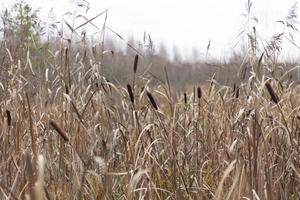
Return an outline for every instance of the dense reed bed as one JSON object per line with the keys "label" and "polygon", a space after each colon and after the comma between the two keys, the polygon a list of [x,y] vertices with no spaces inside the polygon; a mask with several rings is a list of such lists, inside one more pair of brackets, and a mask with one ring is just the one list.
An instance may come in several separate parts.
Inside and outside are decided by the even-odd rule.
{"label": "dense reed bed", "polygon": [[[300,194],[300,116],[300,86],[288,81],[282,82],[262,76],[261,82],[258,77],[252,77],[246,82],[233,88],[221,85],[213,78],[206,84],[191,86],[182,94],[168,84],[150,85],[151,81],[138,73],[138,56],[132,59],[132,81],[123,86],[109,82],[101,74],[101,66],[91,60],[87,66],[79,62],[76,67],[68,67],[68,53],[67,48],[53,58],[56,64],[46,69],[41,81],[28,78],[33,75],[29,67],[23,68],[24,63],[12,64],[6,84],[2,82],[0,122],[1,130],[1,161],[0,165],[1,177],[1,199],[183,199],[298,199]],[[164,82],[168,83],[168,71]]]}
{"label": "dense reed bed", "polygon": [[[1,65],[0,82],[0,199],[54,200],[75,199],[212,199],[295,200],[300,198],[300,92],[299,77],[295,72],[300,67],[294,66],[283,69],[277,59],[283,34],[276,36],[264,50],[258,50],[255,26],[247,35],[249,40],[247,53],[242,61],[238,63],[237,75],[218,73],[206,77],[207,81],[189,82],[180,88],[170,80],[170,68],[159,65],[159,77],[151,72],[152,63],[146,62],[147,54],[140,53],[129,44],[132,54],[121,55],[130,61],[130,68],[125,69],[128,73],[118,72],[123,81],[109,80],[106,76],[113,62],[124,63],[116,53],[105,49],[105,44],[95,45],[82,34],[80,41],[75,40],[78,29],[92,22],[105,11],[75,28],[64,21],[64,25],[71,30],[71,38],[62,37],[46,44],[33,40],[27,41],[30,30],[18,33],[19,41],[5,34],[12,29],[4,27],[4,36],[0,46]],[[295,19],[295,8],[293,7],[286,22],[291,28]],[[176,68],[172,68],[172,73],[181,77],[183,71],[193,74],[193,68],[185,68],[176,73]],[[226,71],[226,67],[237,63],[230,63],[218,67]],[[228,80],[225,86],[219,80]],[[249,12],[252,4],[248,1]],[[6,12],[3,17],[10,18]]]}

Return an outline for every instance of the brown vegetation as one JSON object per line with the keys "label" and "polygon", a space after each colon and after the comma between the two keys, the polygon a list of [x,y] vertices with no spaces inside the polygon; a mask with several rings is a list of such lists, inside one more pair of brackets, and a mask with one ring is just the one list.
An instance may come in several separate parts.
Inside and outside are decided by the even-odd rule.
{"label": "brown vegetation", "polygon": [[[23,49],[26,53],[25,57],[13,51],[15,47],[12,41],[3,40],[0,47],[2,64],[0,84],[0,199],[157,199],[282,199],[300,199],[300,88],[298,83],[287,77],[294,70],[278,72],[278,62],[273,61],[278,49],[261,54],[248,53],[242,63],[229,62],[219,66],[221,73],[213,73],[205,78],[206,71],[203,67],[199,76],[197,70],[189,64],[166,62],[167,68],[160,61],[161,57],[152,55],[125,55],[121,52],[104,53],[103,46],[95,47],[84,42],[81,47],[70,39],[65,41],[62,37],[59,44],[51,43],[38,62],[31,57],[30,47]],[[240,77],[221,76],[228,66],[239,72]],[[118,70],[117,65],[124,64],[118,72],[120,79],[115,75],[108,77],[109,70]],[[152,69],[156,66],[160,68],[157,75]],[[179,87],[182,80],[186,86]],[[124,67],[127,62],[130,67]],[[190,82],[183,81],[191,78]],[[202,81],[208,79],[207,83]]]}

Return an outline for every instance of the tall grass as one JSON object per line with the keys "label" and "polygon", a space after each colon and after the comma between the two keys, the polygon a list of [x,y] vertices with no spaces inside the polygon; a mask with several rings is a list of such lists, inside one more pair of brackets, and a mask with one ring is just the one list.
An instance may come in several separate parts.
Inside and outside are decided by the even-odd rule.
{"label": "tall grass", "polygon": [[12,56],[8,47],[5,56],[10,58],[10,62],[6,63],[4,77],[1,81],[0,110],[0,199],[270,199],[300,199],[300,193],[300,86],[290,80],[282,80],[272,73],[255,74],[255,68],[263,66],[266,70],[279,64],[270,61],[267,54],[249,54],[248,64],[251,69],[249,74],[234,84],[233,88],[219,83],[215,76],[211,77],[208,84],[190,84],[182,93],[170,83],[168,71],[166,67],[159,84],[151,84],[158,79],[149,75],[148,66],[141,66],[143,57],[135,56],[130,57],[132,82],[123,84],[108,81],[102,72],[104,65],[97,59],[103,57],[103,51],[91,53],[85,52],[85,48],[76,48],[72,39],[65,41],[61,39],[57,52],[51,52],[43,73],[38,73],[35,67],[29,69],[30,55],[25,61]]}

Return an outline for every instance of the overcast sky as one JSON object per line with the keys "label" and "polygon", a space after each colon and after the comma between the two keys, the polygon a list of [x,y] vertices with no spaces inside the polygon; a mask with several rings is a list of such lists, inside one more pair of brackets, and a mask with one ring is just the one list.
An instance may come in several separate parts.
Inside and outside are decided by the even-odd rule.
{"label": "overcast sky", "polygon": [[[157,44],[163,41],[171,50],[175,44],[179,49],[186,56],[190,55],[194,47],[203,52],[204,52],[209,40],[211,40],[211,54],[217,57],[223,57],[233,50],[234,46],[237,41],[236,37],[245,20],[242,16],[245,11],[246,0],[89,0],[91,8],[87,16],[91,17],[108,8],[108,18],[107,25],[126,38],[133,36],[137,39],[142,39],[144,31],[150,34],[153,40]],[[275,33],[281,29],[281,25],[274,22],[278,20],[284,20],[290,8],[297,1],[293,0],[253,0],[253,11],[258,20],[257,30],[263,38],[268,39]],[[52,7],[59,20],[63,14],[74,9],[69,0],[27,0],[36,8],[41,8],[45,17]],[[294,56],[300,55],[297,49],[290,47],[286,54],[291,54]],[[13,0],[0,0],[0,6],[4,8]],[[296,40],[300,46],[300,40],[298,40],[299,33],[297,33]],[[97,22],[100,27],[102,22],[100,17]]]}

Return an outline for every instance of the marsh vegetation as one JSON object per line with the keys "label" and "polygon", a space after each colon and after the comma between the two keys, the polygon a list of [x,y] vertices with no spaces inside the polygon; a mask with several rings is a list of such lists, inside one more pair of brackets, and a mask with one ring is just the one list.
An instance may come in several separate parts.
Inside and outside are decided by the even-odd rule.
{"label": "marsh vegetation", "polygon": [[[67,14],[73,18],[73,24],[66,20],[46,25],[39,19],[37,11],[22,1],[3,11],[2,16],[0,55],[1,68],[0,73],[0,199],[176,199],[278,199],[295,200],[300,198],[300,105],[299,66],[279,59],[283,39],[293,42],[292,34],[297,32],[296,5],[291,8],[286,19],[280,22],[284,27],[283,32],[275,34],[267,43],[261,44],[250,16],[252,3],[247,1],[248,26],[239,35],[246,38],[245,51],[225,62],[206,60],[195,62],[172,60],[152,50],[151,37],[146,34],[142,42],[142,48],[124,40],[121,34],[115,32],[104,24],[99,27],[100,42],[80,31],[86,24],[93,25],[93,20],[99,17],[106,17],[107,10],[89,20],[81,15]],[[118,40],[128,46],[126,51],[115,49],[110,40]],[[112,32],[115,38],[105,39],[105,32]],[[82,8],[87,8],[88,4],[77,4]],[[84,23],[75,23],[78,18],[83,19]]]}

